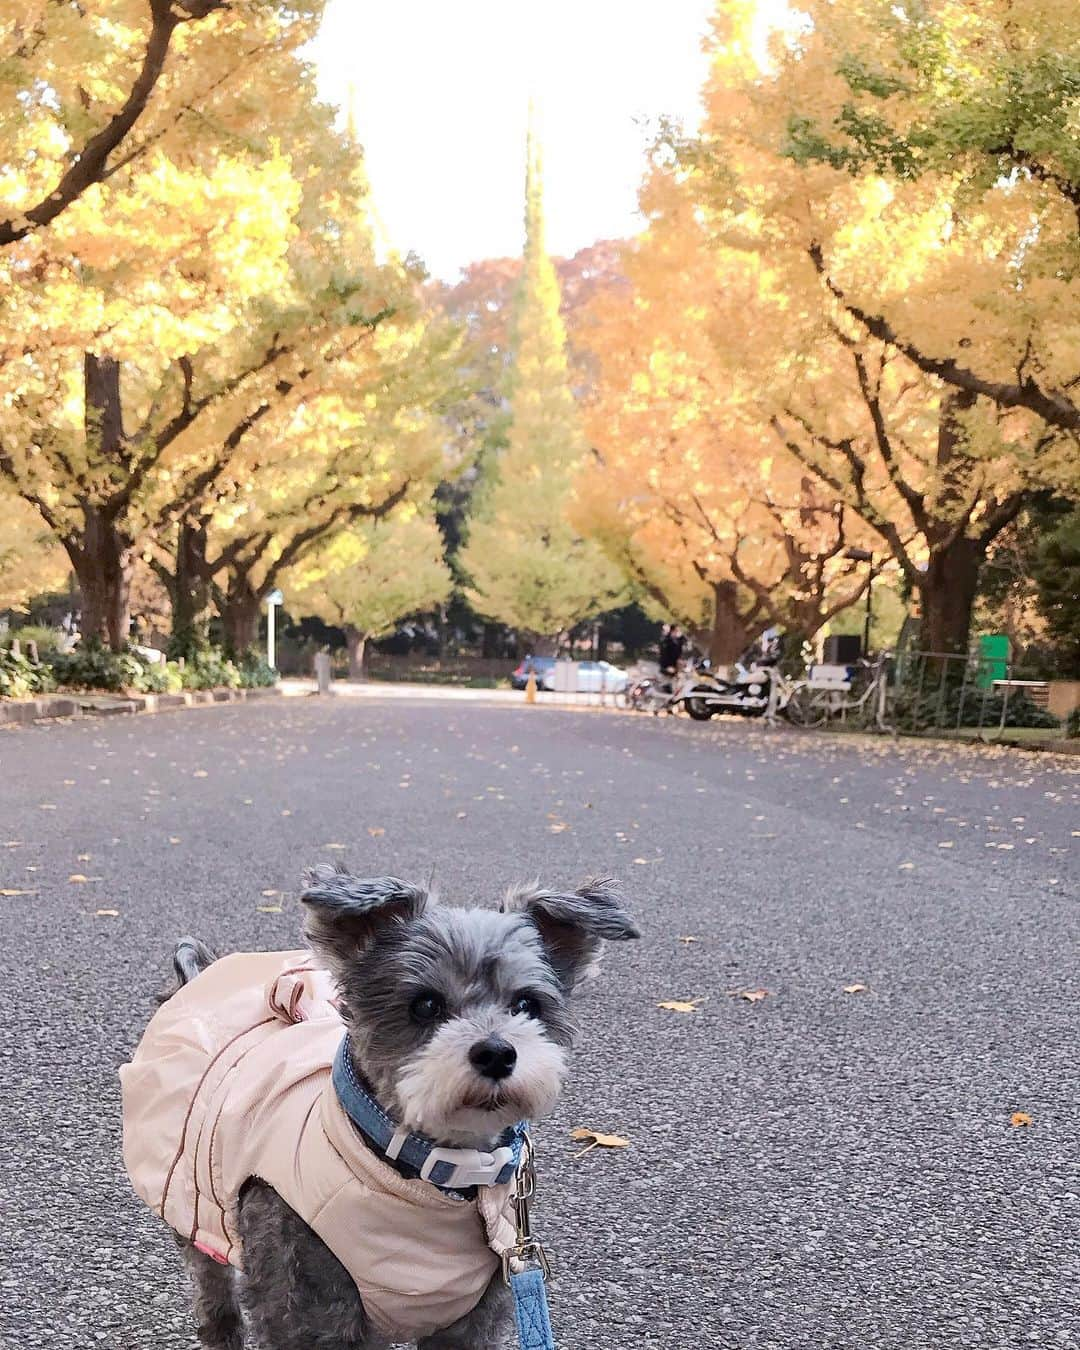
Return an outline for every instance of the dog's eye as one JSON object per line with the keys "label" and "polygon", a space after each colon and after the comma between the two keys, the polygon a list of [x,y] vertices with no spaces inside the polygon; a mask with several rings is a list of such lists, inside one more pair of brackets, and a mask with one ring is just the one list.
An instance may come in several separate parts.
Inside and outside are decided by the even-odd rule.
{"label": "dog's eye", "polygon": [[533,1018],[539,1018],[540,1008],[538,1001],[529,994],[516,994],[510,1005],[510,1010],[513,1015],[523,1015]]}
{"label": "dog's eye", "polygon": [[441,995],[432,991],[428,991],[415,996],[410,1005],[410,1013],[414,1020],[421,1023],[432,1023],[442,1018],[446,1010],[445,1001]]}

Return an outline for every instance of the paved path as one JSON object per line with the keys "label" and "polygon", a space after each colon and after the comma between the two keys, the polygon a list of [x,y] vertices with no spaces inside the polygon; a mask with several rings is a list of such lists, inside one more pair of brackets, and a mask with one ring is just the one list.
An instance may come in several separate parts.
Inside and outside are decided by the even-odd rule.
{"label": "paved path", "polygon": [[[0,1038],[0,1345],[20,1350],[186,1350],[193,1345],[175,1253],[129,1193],[119,1164],[116,1068],[133,1046],[177,934],[190,929],[223,948],[290,946],[297,938],[296,882],[301,864],[320,857],[424,879],[434,863],[446,896],[490,902],[509,878],[539,874],[561,884],[605,870],[624,877],[646,941],[609,953],[604,978],[585,996],[574,1082],[556,1118],[541,1129],[541,1223],[559,1257],[555,1307],[561,1350],[728,1347],[1074,1347],[1080,1344],[1080,1178],[1077,1174],[1079,764],[998,752],[862,746],[752,727],[442,702],[291,699],[273,703],[15,730],[0,735],[0,887],[32,893],[2,896],[4,1037]],[[578,1124],[627,1136],[633,1146],[573,1160],[568,1131]],[[693,1016],[660,1011],[655,1004],[673,998],[706,1000]],[[727,992],[761,987],[769,996],[752,1004]],[[1029,1113],[1031,1127],[1010,1126],[1013,1111]]]}

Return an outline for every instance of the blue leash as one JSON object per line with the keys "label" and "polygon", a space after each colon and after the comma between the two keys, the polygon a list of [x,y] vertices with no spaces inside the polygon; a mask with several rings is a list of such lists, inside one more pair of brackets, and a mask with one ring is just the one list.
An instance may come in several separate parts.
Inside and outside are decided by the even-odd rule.
{"label": "blue leash", "polygon": [[518,1274],[510,1275],[510,1284],[514,1300],[514,1310],[521,1350],[555,1350],[553,1335],[550,1322],[543,1270],[538,1267],[532,1267]]}
{"label": "blue leash", "polygon": [[[531,1230],[530,1202],[535,1194],[535,1168],[531,1138],[525,1132],[512,1198],[515,1214],[517,1242],[515,1246],[503,1254],[504,1277],[512,1293],[520,1350],[555,1350],[546,1293],[546,1282],[551,1272],[545,1250]],[[518,1272],[512,1269],[514,1260],[526,1267]]]}

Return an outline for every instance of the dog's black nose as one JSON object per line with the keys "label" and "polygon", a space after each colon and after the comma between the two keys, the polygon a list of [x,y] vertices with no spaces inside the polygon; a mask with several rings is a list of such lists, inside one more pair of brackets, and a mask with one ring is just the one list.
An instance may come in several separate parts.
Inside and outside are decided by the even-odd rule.
{"label": "dog's black nose", "polygon": [[498,1037],[492,1036],[473,1044],[469,1052],[470,1063],[484,1076],[497,1081],[507,1077],[512,1073],[517,1057],[516,1048],[508,1042]]}

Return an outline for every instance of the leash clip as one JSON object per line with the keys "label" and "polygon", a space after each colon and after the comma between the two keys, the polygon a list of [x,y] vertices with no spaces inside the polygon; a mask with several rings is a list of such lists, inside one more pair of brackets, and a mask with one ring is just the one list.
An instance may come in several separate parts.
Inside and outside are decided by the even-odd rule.
{"label": "leash clip", "polygon": [[503,1278],[506,1285],[510,1286],[514,1260],[525,1266],[533,1265],[538,1268],[544,1283],[551,1278],[551,1267],[545,1248],[532,1231],[530,1204],[536,1193],[536,1174],[533,1145],[527,1131],[522,1138],[521,1158],[515,1176],[515,1187],[511,1199],[515,1212],[516,1244],[502,1253]]}

